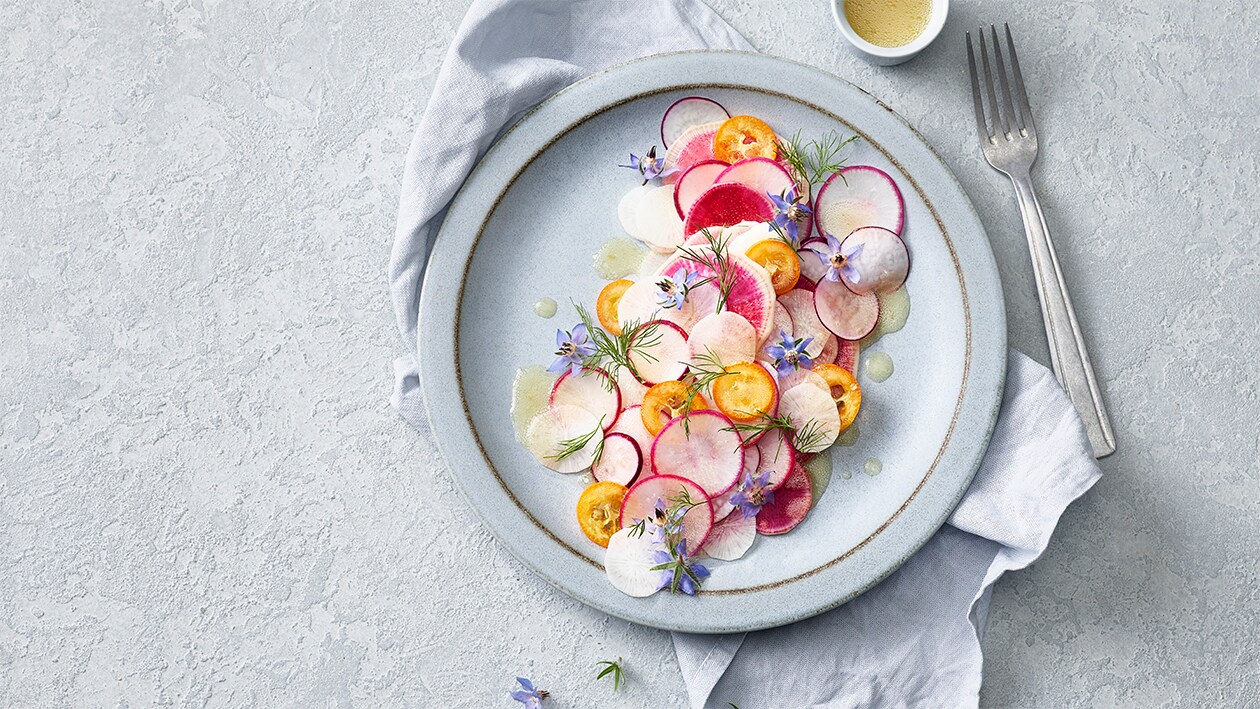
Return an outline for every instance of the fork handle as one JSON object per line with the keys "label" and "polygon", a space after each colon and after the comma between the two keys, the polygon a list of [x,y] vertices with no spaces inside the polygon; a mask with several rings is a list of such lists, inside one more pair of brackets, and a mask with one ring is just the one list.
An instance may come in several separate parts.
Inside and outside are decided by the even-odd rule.
{"label": "fork handle", "polygon": [[1056,378],[1066,391],[1082,418],[1096,458],[1106,457],[1115,451],[1114,437],[1085,344],[1044,218],[1029,175],[1025,173],[1012,176],[1029,244],[1053,368]]}

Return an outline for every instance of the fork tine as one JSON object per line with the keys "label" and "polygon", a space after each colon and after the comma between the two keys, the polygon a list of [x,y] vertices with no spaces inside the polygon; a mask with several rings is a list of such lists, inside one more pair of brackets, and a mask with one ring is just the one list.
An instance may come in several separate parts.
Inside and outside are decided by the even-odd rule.
{"label": "fork tine", "polygon": [[995,92],[993,75],[990,69],[987,47],[983,29],[979,29],[978,35],[981,52],[982,64],[984,71],[990,114],[992,121],[992,135],[995,137],[1009,132],[1005,126],[1002,116],[999,111],[998,104]]}
{"label": "fork tine", "polygon": [[1013,78],[1016,90],[1016,98],[1022,118],[1022,124],[1027,134],[1035,133],[1033,118],[1028,98],[1020,69],[1015,47],[1008,23],[1004,23],[1007,45],[1010,55]]}
{"label": "fork tine", "polygon": [[994,46],[994,54],[996,65],[996,72],[1000,82],[1003,101],[1004,115],[1008,133],[1014,134],[1020,132],[1022,124],[1014,107],[1004,64],[1002,47],[997,34],[995,26],[990,25],[991,33]]}
{"label": "fork tine", "polygon": [[970,32],[966,32],[966,39],[968,62],[977,127],[981,141],[985,142],[992,140],[985,118],[979,81],[971,36]]}

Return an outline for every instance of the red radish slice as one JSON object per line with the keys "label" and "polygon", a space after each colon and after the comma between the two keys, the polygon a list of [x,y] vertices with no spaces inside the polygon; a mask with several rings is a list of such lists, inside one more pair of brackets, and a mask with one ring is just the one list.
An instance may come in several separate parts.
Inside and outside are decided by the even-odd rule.
{"label": "red radish slice", "polygon": [[704,228],[727,227],[746,220],[755,221],[766,221],[772,219],[774,213],[773,204],[767,196],[741,184],[735,183],[720,183],[712,186],[698,197],[686,217],[683,229],[684,235],[688,236]]}
{"label": "red radish slice", "polygon": [[763,157],[753,157],[740,160],[729,167],[716,179],[715,183],[737,183],[742,184],[761,194],[767,195],[772,194],[778,196],[790,189],[796,183],[788,171],[776,161]]}
{"label": "red radish slice", "polygon": [[683,243],[682,222],[674,205],[674,191],[672,186],[662,185],[654,187],[637,202],[639,210],[633,221],[639,232],[631,234],[654,249],[671,250]]}
{"label": "red radish slice", "polygon": [[606,574],[611,584],[620,591],[633,597],[649,597],[658,590],[662,571],[652,569],[658,564],[653,555],[653,551],[659,550],[660,546],[653,541],[652,535],[645,533],[636,535],[632,534],[630,529],[622,528],[610,538],[604,561]]}
{"label": "red radish slice", "polygon": [[875,294],[858,295],[852,292],[843,282],[824,280],[817,285],[814,295],[814,305],[818,318],[826,328],[840,338],[851,340],[858,340],[870,333],[877,323],[879,314],[879,299]]}
{"label": "red radish slice", "polygon": [[784,437],[781,429],[774,428],[766,432],[757,443],[756,447],[759,453],[759,467],[758,474],[769,472],[768,486],[772,489],[779,488],[788,477],[797,461],[797,454],[793,446]]}
{"label": "red radish slice", "polygon": [[690,128],[708,123],[723,122],[730,118],[729,112],[717,102],[704,97],[692,96],[677,100],[666,110],[662,118],[660,133],[663,145],[667,148],[671,145]]}
{"label": "red radish slice", "polygon": [[846,253],[852,249],[861,248],[860,254],[852,261],[858,266],[861,279],[857,282],[844,281],[853,292],[859,294],[875,293],[884,294],[897,290],[905,282],[910,264],[908,251],[903,241],[897,234],[880,227],[865,227],[852,232],[842,241],[842,250]]}
{"label": "red radish slice", "polygon": [[[765,270],[744,256],[728,252],[728,262],[734,277],[724,309],[742,315],[755,329],[758,341],[762,341],[769,335],[772,324],[775,295],[771,281]],[[697,273],[700,278],[717,277],[717,273],[711,266],[712,262],[698,263],[687,259],[682,255],[676,255],[664,263],[653,278],[658,278],[664,274],[671,274],[681,265]],[[714,297],[718,292],[716,284],[712,282],[697,290],[707,291]],[[703,247],[697,250],[703,257],[712,252]],[[708,312],[716,312],[716,300]],[[693,296],[688,296],[689,303]]]}
{"label": "red radish slice", "polygon": [[752,361],[755,355],[756,345],[756,332],[750,323],[742,316],[736,313],[726,311],[707,315],[695,324],[690,331],[688,341],[692,363],[700,362],[702,358],[715,357],[724,365]]}
{"label": "red radish slice", "polygon": [[610,481],[629,487],[640,474],[643,458],[640,447],[631,436],[621,433],[610,433],[605,436],[603,450],[598,461],[592,464],[592,475],[596,481]]}
{"label": "red radish slice", "polygon": [[608,387],[610,376],[604,370],[588,367],[584,367],[576,378],[567,370],[554,384],[548,401],[553,406],[569,405],[583,408],[591,412],[597,420],[602,419],[604,431],[611,429],[615,423],[622,406],[620,389],[616,386]]}
{"label": "red radish slice", "polygon": [[877,226],[890,230],[899,235],[904,227],[904,203],[898,187],[888,174],[872,166],[851,166],[832,175],[820,189],[815,200],[815,224],[820,234],[829,234],[842,238],[862,227]]}
{"label": "red radish slice", "polygon": [[756,529],[758,533],[768,535],[777,535],[789,532],[802,522],[811,508],[813,498],[809,476],[800,464],[795,464],[790,474],[782,486],[775,490],[773,501],[761,508],[756,518]]}
{"label": "red radish slice", "polygon": [[854,340],[848,340],[836,338],[839,346],[834,362],[837,365],[855,374],[860,351],[860,346],[858,341]]}
{"label": "red radish slice", "polygon": [[[628,359],[640,379],[649,386],[664,381],[680,379],[686,374],[689,353],[686,332],[676,324],[662,320],[655,320],[641,326],[640,333],[646,333],[631,338]],[[636,345],[635,340],[641,337],[642,341]]]}
{"label": "red radish slice", "polygon": [[757,528],[756,517],[745,517],[742,512],[734,511],[715,525],[702,551],[710,557],[725,561],[733,561],[739,559],[750,549],[756,538]]}
{"label": "red radish slice", "polygon": [[640,185],[630,190],[620,201],[618,205],[618,218],[624,230],[632,236],[639,239],[638,215],[642,207],[643,200],[649,192],[656,188],[651,185]]}
{"label": "red radish slice", "polygon": [[644,478],[655,474],[651,464],[650,453],[655,437],[649,432],[643,424],[640,412],[641,405],[633,405],[627,407],[618,418],[616,425],[611,430],[608,435],[623,434],[632,438],[638,445],[642,458],[640,477]]}
{"label": "red radish slice", "polygon": [[[796,449],[802,453],[815,453],[829,447],[834,443],[840,432],[840,419],[838,410],[829,389],[821,389],[809,383],[802,383],[792,388],[782,391],[780,397],[780,415],[788,417],[792,421],[797,433],[794,437]],[[807,442],[802,435],[808,428],[812,434]]]}
{"label": "red radish slice", "polygon": [[[623,366],[617,369],[616,381],[621,394],[621,407],[627,407],[640,405],[645,397],[648,388],[640,382]],[[616,421],[620,423],[620,415]]]}
{"label": "red radish slice", "polygon": [[701,503],[687,511],[683,518],[683,538],[687,540],[687,549],[700,549],[708,536],[713,524],[712,508],[709,503],[709,498],[700,487],[690,480],[672,475],[655,475],[641,479],[629,489],[622,503],[619,522],[622,528],[630,527],[639,519],[653,520],[658,502],[668,507],[671,499],[676,498],[685,491],[692,501]]}
{"label": "red radish slice", "polygon": [[827,347],[829,333],[815,312],[813,293],[798,287],[780,296],[778,302],[786,308],[794,324],[793,338],[812,338],[812,341],[805,351],[813,359],[818,359]]}
{"label": "red radish slice", "polygon": [[695,164],[685,170],[678,178],[675,184],[674,200],[676,211],[680,219],[684,218],[696,200],[705,191],[713,185],[718,176],[729,167],[727,163],[717,160],[706,160]]}
{"label": "red radish slice", "polygon": [[[715,159],[713,151],[713,137],[723,121],[716,121],[708,123],[696,125],[683,132],[676,140],[671,142],[663,159],[665,168],[675,168],[682,171],[698,163]],[[681,172],[661,180],[667,184],[672,184],[680,176]]]}
{"label": "red radish slice", "polygon": [[809,369],[797,369],[784,376],[780,377],[779,382],[779,386],[782,391],[786,391],[802,384],[807,384],[812,385],[829,394],[830,392],[830,387],[826,380],[820,375]]}
{"label": "red radish slice", "polygon": [[554,458],[564,449],[564,442],[589,435],[600,427],[597,417],[584,408],[568,405],[549,406],[530,422],[526,437],[526,446],[541,464],[559,473],[575,473],[589,468],[594,460],[595,453],[602,438],[597,431],[581,449],[561,459]]}
{"label": "red radish slice", "polygon": [[657,436],[651,452],[653,466],[658,475],[677,475],[693,481],[703,489],[708,497],[720,495],[735,485],[744,463],[744,453],[739,435],[733,429],[731,420],[715,410],[691,411],[688,417],[689,432],[681,416],[667,423]]}

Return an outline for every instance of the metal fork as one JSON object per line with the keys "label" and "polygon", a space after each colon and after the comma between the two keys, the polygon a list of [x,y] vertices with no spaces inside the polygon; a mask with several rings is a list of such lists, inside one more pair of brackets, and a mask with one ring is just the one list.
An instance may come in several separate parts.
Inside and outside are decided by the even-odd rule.
{"label": "metal fork", "polygon": [[[966,34],[968,61],[978,132],[985,158],[991,166],[1009,177],[1014,185],[1028,240],[1055,375],[1081,415],[1096,457],[1101,458],[1115,452],[1114,437],[1087,351],[1046,224],[1030,178],[1030,171],[1038,152],[1037,135],[1009,26],[1004,24],[1014,90],[1014,95],[1004,64],[1002,48],[996,28],[990,25],[995,70],[991,70],[989,53],[983,27],[978,32],[984,89],[988,110],[987,121],[971,33]],[[998,86],[1002,96],[999,105]]]}

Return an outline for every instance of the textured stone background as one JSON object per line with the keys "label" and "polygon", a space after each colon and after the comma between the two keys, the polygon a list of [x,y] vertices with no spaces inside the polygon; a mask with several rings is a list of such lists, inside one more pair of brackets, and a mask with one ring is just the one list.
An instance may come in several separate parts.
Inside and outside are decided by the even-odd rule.
{"label": "textured stone background", "polygon": [[[459,0],[136,1],[0,1],[0,313],[0,705],[347,705],[504,706],[512,674],[531,675],[556,693],[552,707],[682,705],[681,682],[666,635],[607,618],[559,595],[512,560],[483,532],[435,455],[387,406],[396,340],[384,276],[402,162],[411,131],[463,8]],[[982,163],[973,137],[960,33],[980,21],[1013,21],[1046,146],[1037,178],[1111,408],[1121,452],[1103,463],[1105,479],[1067,514],[1045,558],[998,584],[985,645],[989,659],[982,698],[984,706],[1241,705],[1260,701],[1257,541],[1260,537],[1260,451],[1256,317],[1260,299],[1256,116],[1260,114],[1260,11],[1252,4],[1161,1],[956,3],[942,39],[910,65],[884,70],[861,64],[840,46],[824,0],[714,0],[713,5],[761,50],[815,64],[856,82],[897,108],[940,149],[978,205],[1003,271],[1013,345],[1047,360],[1022,231],[1009,187]],[[625,656],[632,687],[616,698],[589,679],[595,659]]]}

